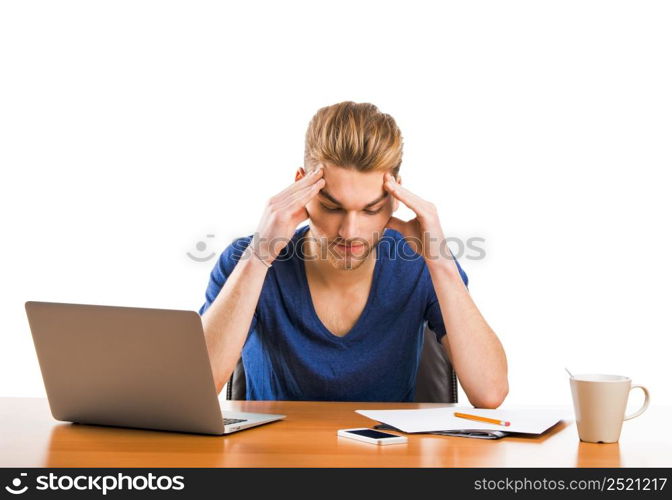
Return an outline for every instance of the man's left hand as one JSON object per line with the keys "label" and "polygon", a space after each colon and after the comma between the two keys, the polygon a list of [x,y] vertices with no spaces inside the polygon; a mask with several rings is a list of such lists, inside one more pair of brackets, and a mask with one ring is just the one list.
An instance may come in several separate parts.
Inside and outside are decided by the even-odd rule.
{"label": "man's left hand", "polygon": [[403,235],[411,248],[429,263],[451,257],[448,248],[445,249],[446,255],[442,254],[441,247],[444,243],[445,238],[440,223],[436,206],[432,203],[421,198],[396,182],[392,174],[386,173],[384,177],[384,188],[393,196],[400,201],[415,213],[416,217],[409,221],[403,221],[391,215],[385,227],[396,230]]}

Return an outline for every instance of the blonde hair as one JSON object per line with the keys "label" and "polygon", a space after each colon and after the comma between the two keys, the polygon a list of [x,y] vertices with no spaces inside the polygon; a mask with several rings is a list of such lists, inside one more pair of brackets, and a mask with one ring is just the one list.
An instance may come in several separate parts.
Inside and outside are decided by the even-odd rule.
{"label": "blonde hair", "polygon": [[325,162],[344,168],[352,168],[360,172],[389,171],[397,177],[402,161],[403,138],[395,121],[390,115],[383,113],[373,104],[345,101],[336,104],[320,108],[312,118],[307,129],[305,140],[304,165],[306,171],[311,171],[318,163]]}

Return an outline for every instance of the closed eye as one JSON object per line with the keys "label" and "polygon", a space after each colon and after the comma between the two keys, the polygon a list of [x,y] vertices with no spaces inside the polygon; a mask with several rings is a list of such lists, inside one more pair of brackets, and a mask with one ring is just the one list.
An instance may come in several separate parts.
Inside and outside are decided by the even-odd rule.
{"label": "closed eye", "polygon": [[[328,207],[321,203],[320,204],[326,211],[331,212],[338,212],[343,210],[340,208],[332,208]],[[373,211],[369,210],[364,210],[364,213],[368,215],[374,215],[379,213],[382,211],[382,207],[377,210]]]}

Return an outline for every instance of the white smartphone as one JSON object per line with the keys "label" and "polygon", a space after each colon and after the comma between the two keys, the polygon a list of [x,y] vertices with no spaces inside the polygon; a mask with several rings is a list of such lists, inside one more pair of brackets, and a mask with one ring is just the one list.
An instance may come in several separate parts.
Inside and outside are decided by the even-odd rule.
{"label": "white smartphone", "polygon": [[337,432],[338,436],[354,439],[372,444],[383,445],[407,443],[407,439],[405,436],[401,436],[368,428],[355,428],[351,429],[342,429]]}

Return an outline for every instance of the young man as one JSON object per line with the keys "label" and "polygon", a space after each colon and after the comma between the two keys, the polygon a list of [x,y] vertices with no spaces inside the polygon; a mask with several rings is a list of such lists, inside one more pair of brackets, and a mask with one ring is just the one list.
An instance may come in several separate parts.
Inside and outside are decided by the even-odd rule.
{"label": "young man", "polygon": [[[270,199],[255,234],[236,239],[223,251],[210,276],[205,302],[200,310],[215,382],[219,393],[242,357],[246,375],[247,399],[277,400],[413,401],[416,375],[422,347],[425,320],[443,345],[469,401],[478,408],[498,408],[508,393],[506,356],[498,338],[485,321],[467,290],[468,278],[447,247],[436,207],[401,185],[402,136],[394,120],[371,104],[347,101],[320,109],[310,122],[306,136],[304,167],[297,170],[294,183]],[[393,216],[400,200],[417,215],[407,223]],[[308,218],[309,225],[295,228]]]}

